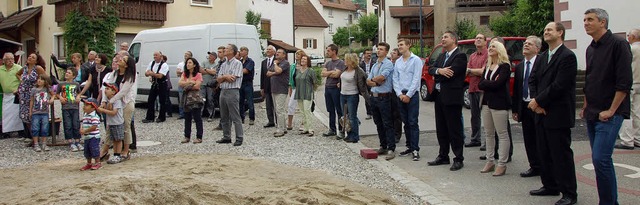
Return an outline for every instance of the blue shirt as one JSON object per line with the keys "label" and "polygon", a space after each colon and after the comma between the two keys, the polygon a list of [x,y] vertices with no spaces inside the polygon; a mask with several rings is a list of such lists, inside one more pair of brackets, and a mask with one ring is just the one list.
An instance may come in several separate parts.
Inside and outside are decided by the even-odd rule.
{"label": "blue shirt", "polygon": [[384,83],[380,84],[379,86],[375,86],[371,88],[371,92],[376,93],[388,93],[392,91],[393,82],[392,75],[391,76],[393,69],[393,63],[389,60],[385,58],[382,62],[380,62],[376,61],[376,62],[372,67],[369,73],[368,78],[370,80],[377,76],[381,75],[385,77],[385,79]]}
{"label": "blue shirt", "polygon": [[245,68],[250,72],[246,74],[243,73],[243,84],[246,83],[252,83],[254,78],[254,69],[255,65],[254,61],[250,58],[247,57],[246,61],[243,62],[243,68]]}
{"label": "blue shirt", "polygon": [[418,90],[422,73],[423,62],[420,58],[412,53],[408,60],[404,62],[404,57],[400,57],[400,58],[396,60],[393,73],[393,88],[398,96],[403,95],[402,90],[406,90],[408,91],[406,95],[411,98]]}

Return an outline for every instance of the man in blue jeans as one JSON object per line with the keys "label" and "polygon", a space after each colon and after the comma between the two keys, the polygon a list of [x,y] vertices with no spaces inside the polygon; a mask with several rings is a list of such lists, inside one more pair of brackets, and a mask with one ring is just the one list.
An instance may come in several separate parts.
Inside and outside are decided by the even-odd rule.
{"label": "man in blue jeans", "polygon": [[587,120],[587,131],[592,151],[592,162],[595,168],[597,186],[600,204],[618,204],[617,197],[617,183],[612,158],[613,151],[616,139],[623,120],[630,118],[630,99],[628,94],[632,85],[631,52],[628,44],[624,39],[612,34],[608,29],[609,19],[606,11],[598,7],[586,10],[583,22],[585,30],[593,39],[586,51],[586,77],[584,90],[585,96],[584,106],[580,115]]}
{"label": "man in blue jeans", "polygon": [[243,65],[243,78],[240,90],[240,111],[242,122],[244,123],[247,109],[249,112],[249,125],[253,125],[255,120],[255,113],[253,99],[253,77],[255,64],[253,60],[247,56],[249,51],[247,47],[242,46],[239,53],[241,58],[241,61]]}
{"label": "man in blue jeans", "polygon": [[[341,72],[345,70],[346,66],[344,61],[338,58],[338,46],[334,44],[330,44],[326,49],[326,56],[332,60],[326,62],[324,68],[322,69],[321,76],[326,77],[325,86],[325,91],[324,96],[325,98],[326,108],[329,113],[329,126],[330,130],[322,134],[327,137],[338,135],[337,139],[341,139],[344,138],[344,134],[341,132],[336,133],[336,116],[339,120],[343,115],[342,108],[340,105],[340,88],[336,87],[338,82],[339,84]],[[342,126],[338,125],[339,130],[337,131],[342,131]]]}
{"label": "man in blue jeans", "polygon": [[386,58],[390,45],[384,42],[382,42],[377,44],[377,53],[378,59],[376,59],[375,64],[371,68],[367,80],[367,85],[371,87],[370,108],[374,122],[376,126],[380,142],[380,147],[377,151],[379,155],[387,155],[384,159],[389,160],[395,158],[395,131],[393,126],[392,111],[391,111],[393,96],[392,80],[393,64],[390,60]]}
{"label": "man in blue jeans", "polygon": [[395,63],[392,76],[393,80],[393,88],[400,101],[398,107],[404,127],[405,134],[408,146],[406,150],[400,153],[400,156],[405,156],[411,153],[413,161],[418,161],[420,157],[419,154],[419,128],[418,124],[419,106],[419,88],[422,71],[423,63],[421,59],[410,51],[411,44],[406,39],[400,39],[398,42],[398,49],[402,56]]}

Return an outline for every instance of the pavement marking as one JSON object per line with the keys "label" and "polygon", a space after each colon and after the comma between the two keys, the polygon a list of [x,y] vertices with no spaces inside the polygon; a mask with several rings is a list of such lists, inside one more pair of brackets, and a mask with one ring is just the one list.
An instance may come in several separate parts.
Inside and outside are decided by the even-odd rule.
{"label": "pavement marking", "polygon": [[[633,174],[623,175],[626,177],[636,179],[636,178],[640,178],[640,168],[631,165],[619,163],[613,163],[613,165],[619,167],[628,169],[637,172]],[[583,165],[583,169],[584,168],[588,170],[594,170],[595,168],[593,164],[591,163]]]}
{"label": "pavement marking", "polygon": [[[378,159],[366,160],[366,161],[382,170],[395,180],[401,184],[414,194],[419,197],[422,201],[432,205],[460,205],[460,203],[449,198],[434,188],[417,178],[408,173],[404,170],[383,158],[379,157]],[[369,148],[360,142],[356,143],[346,143],[349,148],[355,153],[359,154],[361,149]],[[320,112],[313,112],[317,119],[321,121],[327,128],[329,124],[329,120],[327,116]]]}

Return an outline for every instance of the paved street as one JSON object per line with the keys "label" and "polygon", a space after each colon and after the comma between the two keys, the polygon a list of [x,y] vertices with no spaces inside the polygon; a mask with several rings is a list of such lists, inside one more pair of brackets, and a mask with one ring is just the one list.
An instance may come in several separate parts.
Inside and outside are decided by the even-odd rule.
{"label": "paved street", "polygon": [[[405,172],[421,181],[422,187],[417,186],[409,181],[404,182],[408,188],[420,195],[426,196],[427,201],[432,204],[442,203],[447,204],[554,204],[561,197],[533,197],[528,194],[529,190],[540,188],[541,184],[538,177],[522,178],[518,174],[528,168],[521,131],[520,124],[512,124],[514,147],[513,161],[508,164],[507,175],[500,177],[493,177],[489,174],[479,173],[485,162],[477,158],[485,153],[480,151],[477,147],[464,149],[465,166],[462,170],[455,172],[449,171],[449,166],[426,167],[426,162],[432,160],[436,157],[438,148],[436,139],[433,106],[432,102],[421,101],[419,123],[421,132],[420,139],[420,149],[421,161],[415,162],[407,157],[398,157],[385,165],[384,159],[370,160],[374,164],[382,163],[383,168],[393,172]],[[586,129],[582,120],[577,120],[576,127],[572,130],[573,142],[572,146],[576,163],[576,172],[578,179],[578,204],[598,204],[597,190],[595,186],[595,174],[591,167],[589,142],[586,136]],[[618,181],[619,200],[620,204],[640,204],[640,158],[640,150],[631,151],[625,151],[615,150],[614,159]],[[363,98],[361,99],[358,112],[358,116],[362,123],[360,127],[361,141],[364,147],[375,148],[379,146],[375,125],[372,120],[364,120],[366,116]],[[317,109],[315,115],[327,124],[327,113],[325,107],[323,90],[321,87],[316,94]],[[465,135],[470,135],[469,110],[463,109],[465,121]],[[398,144],[398,151],[404,150],[404,137]],[[431,193],[419,192],[426,187]]]}

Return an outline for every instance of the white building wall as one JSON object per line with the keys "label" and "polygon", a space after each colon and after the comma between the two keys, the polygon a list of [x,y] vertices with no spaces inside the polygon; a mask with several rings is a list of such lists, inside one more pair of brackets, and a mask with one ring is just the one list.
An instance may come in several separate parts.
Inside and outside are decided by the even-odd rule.
{"label": "white building wall", "polygon": [[[308,55],[311,54],[316,54],[322,56],[324,56],[324,48],[330,44],[325,44],[324,31],[329,28],[301,27],[300,27],[295,31],[296,33],[296,43],[297,47],[304,50]],[[303,45],[304,45],[303,41],[308,38],[318,39],[317,40],[317,46],[315,49],[311,48],[304,48]]]}
{"label": "white building wall", "polygon": [[[336,33],[338,28],[343,27],[347,27],[348,23],[348,18],[349,14],[353,14],[353,12],[345,10],[338,9],[326,7],[324,7],[321,13],[325,20],[325,21],[331,26],[324,31],[325,35],[325,41],[326,45],[333,44],[332,36]],[[351,22],[354,24],[358,23],[355,19]],[[331,11],[331,16],[330,14]]]}
{"label": "white building wall", "polygon": [[[271,37],[277,40],[281,40],[286,43],[294,45],[293,20],[293,0],[288,1],[288,4],[279,3],[274,0],[254,0],[252,1],[248,1],[248,9],[260,13],[262,18],[271,20]],[[241,16],[244,21],[245,12],[241,12],[237,15]],[[297,43],[295,46],[298,47]]]}
{"label": "white building wall", "polygon": [[571,29],[567,29],[565,36],[565,40],[576,40],[576,49],[571,50],[576,54],[578,61],[578,69],[582,70],[586,70],[586,49],[592,40],[591,36],[587,35],[584,29],[583,24],[584,12],[590,8],[600,8],[604,9],[608,12],[610,21],[609,24],[609,29],[614,33],[627,32],[633,28],[637,28],[640,27],[637,18],[638,7],[629,5],[637,5],[637,0],[623,0],[611,1],[589,0],[560,0],[560,2],[568,2],[568,10],[561,12],[561,21],[571,21],[572,27]]}

